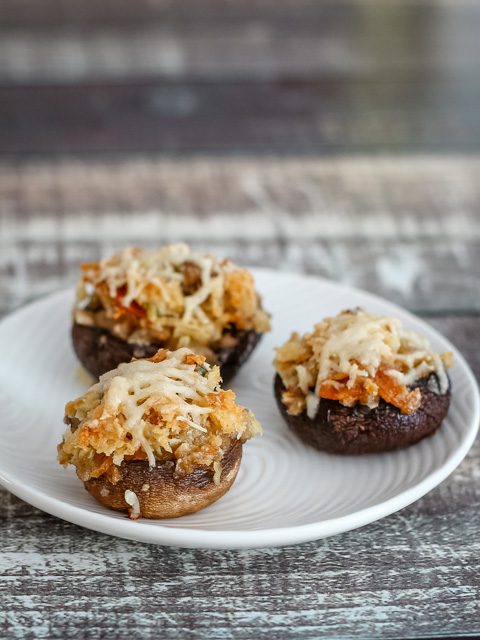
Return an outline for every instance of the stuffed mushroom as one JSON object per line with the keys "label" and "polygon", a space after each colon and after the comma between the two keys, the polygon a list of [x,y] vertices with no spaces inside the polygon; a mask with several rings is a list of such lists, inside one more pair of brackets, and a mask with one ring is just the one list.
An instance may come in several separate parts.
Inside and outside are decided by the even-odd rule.
{"label": "stuffed mushroom", "polygon": [[220,498],[232,486],[240,466],[243,443],[261,431],[261,426],[250,411],[236,404],[234,391],[220,389],[220,374],[218,366],[210,366],[203,357],[185,347],[172,352],[162,348],[152,358],[123,363],[116,369],[105,374],[82,396],[66,405],[65,420],[68,426],[58,450],[58,460],[63,465],[72,464],[88,492],[102,504],[112,509],[127,512],[131,518],[173,518],[198,511]]}
{"label": "stuffed mushroom", "polygon": [[399,320],[370,314],[360,309],[344,311],[317,324],[312,332],[304,335],[293,333],[289,340],[276,350],[275,367],[277,372],[274,388],[278,406],[288,425],[303,441],[323,451],[344,454],[356,454],[386,451],[411,445],[436,431],[447,414],[450,401],[450,382],[445,369],[451,365],[452,354],[448,352],[440,355],[432,351],[427,339],[405,329]]}
{"label": "stuffed mushroom", "polygon": [[186,244],[166,245],[156,251],[127,247],[104,261],[82,264],[82,277],[77,288],[77,298],[73,313],[72,335],[75,352],[85,368],[96,377],[132,359],[150,357],[161,347],[172,349],[188,347],[205,356],[210,364],[218,364],[221,368],[223,381],[228,382],[252,353],[262,335],[270,329],[269,315],[263,310],[251,272],[237,267],[228,260],[221,260],[213,256],[192,252]]}

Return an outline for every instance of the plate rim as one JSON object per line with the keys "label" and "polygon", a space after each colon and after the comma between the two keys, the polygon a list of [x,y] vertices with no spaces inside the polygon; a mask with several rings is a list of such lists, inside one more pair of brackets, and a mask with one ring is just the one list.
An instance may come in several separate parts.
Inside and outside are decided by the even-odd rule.
{"label": "plate rim", "polygon": [[[127,539],[153,544],[185,548],[236,549],[275,547],[312,541],[359,528],[388,516],[408,506],[425,495],[449,476],[468,454],[480,427],[480,393],[477,381],[469,365],[462,354],[451,341],[422,319],[394,302],[371,292],[319,276],[265,268],[250,268],[255,276],[273,277],[284,276],[310,280],[330,286],[339,292],[360,294],[367,300],[389,305],[396,311],[425,327],[432,333],[448,343],[454,352],[456,361],[461,368],[471,386],[473,401],[472,413],[469,421],[470,427],[461,443],[447,459],[442,466],[411,487],[381,502],[342,516],[312,523],[281,527],[245,530],[241,529],[215,530],[193,527],[162,526],[158,521],[134,522],[125,518],[113,518],[109,512],[98,513],[64,501],[56,497],[50,496],[0,469],[0,485],[24,501],[49,514],[94,531]],[[56,297],[61,298],[73,292],[73,287],[69,285],[21,306],[0,320],[0,330],[15,318],[33,312],[35,308]]]}

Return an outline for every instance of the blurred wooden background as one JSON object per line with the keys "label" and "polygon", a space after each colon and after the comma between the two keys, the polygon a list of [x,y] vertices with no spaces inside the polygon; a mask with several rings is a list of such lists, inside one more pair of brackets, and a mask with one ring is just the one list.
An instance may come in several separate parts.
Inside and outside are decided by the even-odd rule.
{"label": "blurred wooden background", "polygon": [[[1,0],[0,5],[0,315],[36,297],[75,280],[79,261],[95,259],[126,243],[148,245],[182,239],[245,263],[322,275],[374,291],[426,316],[463,350],[478,376],[480,372],[480,4],[475,0]],[[108,538],[49,517],[0,490],[0,523],[2,532],[0,629],[5,637],[56,638],[119,637],[118,621],[130,638],[150,638],[155,629],[163,638],[456,637],[480,634],[478,574],[480,507],[478,443],[457,472],[428,497],[377,524],[325,541],[283,549],[240,553],[167,550]]]}
{"label": "blurred wooden background", "polygon": [[102,0],[3,0],[0,4],[0,303],[4,311],[75,278],[78,260],[95,258],[126,241],[145,245],[180,238],[227,253],[243,262],[312,272],[368,288],[421,312],[480,310],[479,212],[480,78],[478,73],[480,8],[475,0],[280,0]]}

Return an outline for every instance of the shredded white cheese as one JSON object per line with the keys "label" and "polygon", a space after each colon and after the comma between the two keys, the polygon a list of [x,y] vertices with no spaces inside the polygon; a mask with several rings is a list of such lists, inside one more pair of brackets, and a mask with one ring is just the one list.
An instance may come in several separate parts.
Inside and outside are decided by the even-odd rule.
{"label": "shredded white cheese", "polygon": [[180,243],[149,250],[127,247],[105,260],[82,264],[83,276],[77,288],[77,297],[74,313],[74,322],[87,326],[98,326],[131,343],[138,344],[167,344],[171,347],[189,346],[211,357],[208,351],[212,345],[222,339],[232,325],[242,330],[253,330],[262,333],[270,329],[269,315],[261,308],[260,300],[255,290],[254,280],[249,272],[234,265],[231,261],[207,254],[192,251],[186,244]]}
{"label": "shredded white cheese", "polygon": [[150,359],[121,364],[118,368],[106,374],[82,396],[68,403],[65,408],[66,421],[69,426],[58,449],[60,464],[74,464],[80,477],[83,481],[105,474],[114,485],[119,479],[119,467],[126,461],[147,459],[152,469],[158,463],[170,465],[179,476],[191,473],[197,467],[208,468],[218,475],[223,457],[235,438],[245,441],[261,431],[261,426],[250,411],[235,403],[235,393],[230,390],[222,390],[219,367],[206,364],[205,358],[184,347],[173,352],[162,348]]}
{"label": "shredded white cheese", "polygon": [[[374,378],[381,364],[391,362],[396,367],[385,371],[403,385],[408,386],[429,373],[433,372],[438,376],[440,393],[445,393],[448,388],[448,380],[442,360],[431,349],[427,339],[411,331],[407,331],[397,319],[369,314],[361,309],[354,312],[343,312],[334,318],[330,318],[319,343],[314,345],[315,354],[318,360],[318,372],[315,384],[315,391],[318,396],[321,385],[332,378],[337,373],[348,375],[347,387],[352,389],[358,376]],[[303,391],[304,381],[299,378],[299,386]]]}
{"label": "shredded white cheese", "polygon": [[319,396],[313,393],[309,393],[306,397],[306,406],[307,416],[311,419],[313,419],[317,413],[320,402]]}
{"label": "shredded white cheese", "polygon": [[130,490],[126,490],[124,494],[124,498],[127,504],[131,507],[130,514],[129,514],[132,519],[137,519],[140,515],[140,504],[137,496],[134,492]]}
{"label": "shredded white cheese", "polygon": [[[438,383],[430,387],[438,394],[447,393],[449,382],[445,367],[451,364],[451,353],[446,353],[439,355],[433,352],[427,339],[403,327],[398,319],[368,313],[361,309],[342,312],[315,325],[313,332],[301,336],[295,332],[286,343],[276,349],[275,366],[287,391],[281,399],[294,416],[305,410],[311,419],[316,415],[320,396],[336,391],[360,389],[361,402],[372,408],[377,407],[381,396],[382,376],[389,375],[397,384],[397,398],[408,411],[410,405],[404,401],[408,388],[413,386],[419,379],[435,374]],[[349,397],[348,393],[338,400],[350,407],[355,400],[355,392]]]}
{"label": "shredded white cheese", "polygon": [[308,378],[308,372],[304,365],[298,365],[296,368],[298,379],[298,385],[302,392],[307,395],[309,391]]}
{"label": "shredded white cheese", "polygon": [[228,260],[211,255],[192,251],[186,244],[180,243],[149,250],[127,247],[105,260],[82,264],[82,278],[77,288],[77,297],[74,313],[74,322],[87,326],[96,326],[108,330],[114,335],[133,344],[167,344],[171,347],[190,346],[210,358],[212,346],[229,334],[232,325],[242,330],[253,330],[262,333],[270,329],[269,316],[261,307],[252,276],[247,270],[238,267]]}
{"label": "shredded white cheese", "polygon": [[182,282],[183,276],[178,270],[186,261],[198,266],[201,272],[201,285],[193,294],[186,296],[182,320],[187,323],[195,313],[202,316],[205,321],[206,315],[201,313],[200,305],[206,300],[218,284],[223,288],[224,275],[235,268],[230,261],[221,261],[213,256],[192,252],[188,245],[181,243],[164,246],[157,250],[139,250],[131,247],[127,247],[113,257],[100,262],[97,280],[106,282],[108,286],[110,297],[115,298],[120,287],[127,283],[127,290],[121,301],[126,307],[138,298],[144,288],[150,283],[156,285],[168,300],[168,290],[163,283],[171,281]]}
{"label": "shredded white cheese", "polygon": [[[186,356],[192,353],[188,348],[182,348],[169,353],[162,362],[153,362],[149,360],[141,360],[120,364],[118,368],[103,375],[92,390],[103,395],[104,401],[104,418],[122,413],[125,418],[124,427],[139,443],[145,452],[151,467],[155,467],[156,462],[153,450],[144,434],[146,423],[143,417],[150,407],[154,406],[160,399],[171,404],[179,420],[200,431],[207,431],[198,421],[200,416],[210,413],[212,408],[199,406],[194,403],[213,391],[206,378],[198,373],[195,365],[183,363]],[[120,455],[117,460],[114,455],[113,462],[120,465],[124,455]],[[204,362],[203,368],[209,369],[209,365]]]}

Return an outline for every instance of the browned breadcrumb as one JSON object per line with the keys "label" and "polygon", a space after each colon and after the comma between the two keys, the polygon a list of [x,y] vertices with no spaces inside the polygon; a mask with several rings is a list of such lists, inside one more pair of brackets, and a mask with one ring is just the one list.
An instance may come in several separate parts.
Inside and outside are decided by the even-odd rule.
{"label": "browned breadcrumb", "polygon": [[123,340],[139,344],[164,343],[170,350],[186,345],[212,359],[215,350],[224,346],[224,338],[230,338],[235,345],[237,331],[250,330],[262,333],[270,330],[269,316],[262,308],[252,275],[249,271],[237,267],[227,260],[219,260],[212,256],[194,253],[184,244],[165,246],[155,251],[127,248],[105,261],[82,264],[83,275],[77,290],[77,301],[74,311],[74,321],[80,324],[106,329]]}
{"label": "browned breadcrumb", "polygon": [[376,316],[359,309],[343,311],[335,317],[327,318],[315,326],[313,331],[304,335],[293,333],[288,341],[276,349],[275,367],[286,389],[282,396],[282,401],[291,415],[298,415],[308,409],[309,400],[314,411],[322,398],[337,401],[349,407],[359,403],[374,408],[381,399],[399,408],[403,413],[412,413],[421,405],[420,389],[410,388],[421,377],[436,373],[443,394],[448,387],[448,379],[444,368],[452,365],[452,354],[448,352],[438,355],[431,350],[427,339],[404,329],[399,320],[383,316]]}
{"label": "browned breadcrumb", "polygon": [[[221,460],[234,439],[247,440],[261,431],[261,427],[251,412],[236,403],[234,391],[221,389],[219,369],[206,364],[204,357],[185,348],[172,352],[162,349],[152,358],[121,365],[116,371],[107,374],[85,394],[65,406],[66,421],[70,426],[58,448],[59,462],[64,465],[72,464],[83,481],[105,475],[114,484],[120,477],[118,470],[123,461],[148,460],[150,451],[155,460],[174,462],[177,475],[187,474],[199,467],[210,469],[218,480],[221,472]],[[128,421],[131,415],[136,416],[133,424]]]}

